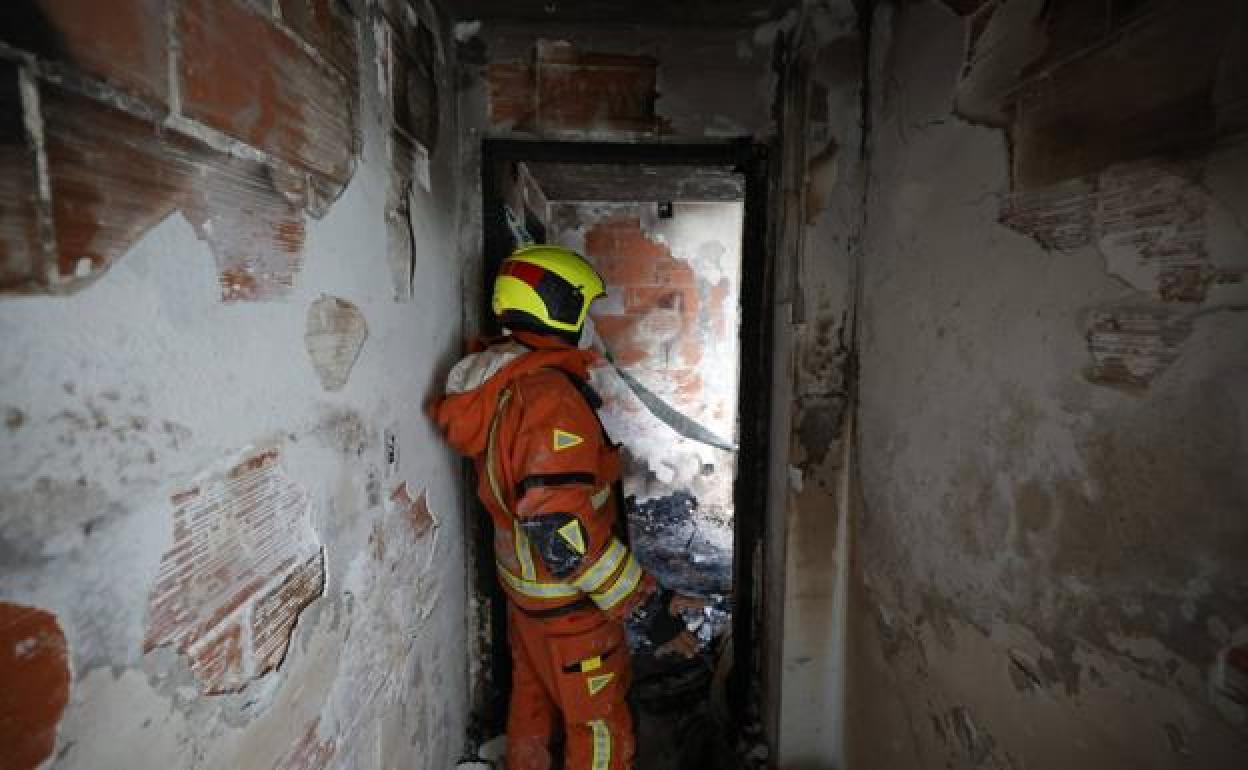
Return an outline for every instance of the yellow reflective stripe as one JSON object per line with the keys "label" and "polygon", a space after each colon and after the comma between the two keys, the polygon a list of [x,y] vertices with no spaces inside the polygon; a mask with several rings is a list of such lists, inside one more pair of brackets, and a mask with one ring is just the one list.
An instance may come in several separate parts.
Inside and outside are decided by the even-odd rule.
{"label": "yellow reflective stripe", "polygon": [[609,728],[604,720],[592,720],[588,724],[592,732],[593,752],[591,770],[605,770],[609,767],[611,755],[611,737]]}
{"label": "yellow reflective stripe", "polygon": [[547,583],[525,580],[513,574],[500,562],[496,562],[500,577],[517,592],[529,597],[541,599],[574,597],[580,595],[580,591],[574,586],[564,583]]}
{"label": "yellow reflective stripe", "polygon": [[607,591],[592,593],[591,598],[602,610],[610,610],[635,590],[642,576],[642,571],[640,566],[633,555],[629,553],[627,566]]}
{"label": "yellow reflective stripe", "polygon": [[611,486],[605,486],[597,491],[591,498],[592,507],[597,510],[602,508],[610,498],[611,490]]}
{"label": "yellow reflective stripe", "polygon": [[487,448],[486,469],[489,484],[495,498],[502,510],[509,516],[513,515],[504,498],[494,468],[495,462],[497,433],[504,411],[512,396],[512,392],[509,388],[501,395],[489,428]]}
{"label": "yellow reflective stripe", "polygon": [[513,519],[513,537],[515,554],[521,567],[521,577],[527,581],[534,581],[537,576],[531,554],[530,543],[518,519]]}
{"label": "yellow reflective stripe", "polygon": [[587,569],[577,578],[573,582],[578,588],[587,593],[598,590],[602,585],[619,567],[622,560],[627,554],[627,549],[618,539],[612,538],[610,544],[594,565]]}

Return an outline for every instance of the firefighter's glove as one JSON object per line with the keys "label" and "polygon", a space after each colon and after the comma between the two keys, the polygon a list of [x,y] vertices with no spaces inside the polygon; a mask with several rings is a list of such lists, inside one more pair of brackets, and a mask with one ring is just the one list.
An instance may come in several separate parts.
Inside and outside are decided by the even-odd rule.
{"label": "firefighter's glove", "polygon": [[678,605],[674,606],[674,600],[679,596],[669,589],[661,588],[653,593],[634,613],[634,619],[654,648],[658,656],[670,652],[676,652],[686,657],[691,657],[696,651],[696,641],[688,631],[684,622],[679,616]]}

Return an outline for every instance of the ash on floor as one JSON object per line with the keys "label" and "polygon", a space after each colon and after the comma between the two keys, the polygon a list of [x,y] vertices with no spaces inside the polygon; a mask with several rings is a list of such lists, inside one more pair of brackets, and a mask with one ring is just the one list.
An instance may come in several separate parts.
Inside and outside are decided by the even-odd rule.
{"label": "ash on floor", "polygon": [[653,572],[664,585],[678,591],[703,596],[731,593],[732,584],[733,531],[731,514],[717,506],[700,507],[697,498],[687,491],[678,491],[673,494],[639,502],[635,497],[629,497],[626,502],[632,548],[644,565]]}

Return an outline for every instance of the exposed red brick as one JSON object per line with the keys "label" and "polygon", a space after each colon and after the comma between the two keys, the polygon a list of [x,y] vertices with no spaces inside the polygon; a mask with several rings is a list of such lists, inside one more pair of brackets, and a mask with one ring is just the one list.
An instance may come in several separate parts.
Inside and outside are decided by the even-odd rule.
{"label": "exposed red brick", "polygon": [[294,40],[273,25],[269,19],[234,0],[184,0],[177,20],[182,44],[179,71],[184,113],[294,164],[320,173],[342,185],[349,180],[354,142],[353,94],[336,72],[313,59]]}
{"label": "exposed red brick", "polygon": [[287,644],[298,617],[305,607],[323,593],[325,575],[322,554],[316,553],[289,574],[283,582],[257,601],[252,611],[251,626],[253,654],[255,661],[253,675],[262,674],[279,666],[286,653]]}
{"label": "exposed red brick", "polygon": [[222,299],[226,301],[265,299],[286,294],[293,286],[295,277],[301,269],[303,249],[306,234],[304,213],[275,184],[269,169],[260,163],[229,157],[218,157],[197,181],[194,195],[185,213],[211,247],[219,267]]}
{"label": "exposed red brick", "polygon": [[57,247],[57,272],[62,279],[71,282],[82,259],[98,271],[124,254],[143,233],[186,202],[194,166],[212,157],[209,148],[175,134],[163,133],[156,126],[95,101],[52,87],[41,88]]}
{"label": "exposed red brick", "polygon": [[65,64],[159,105],[167,104],[168,97],[168,43],[166,29],[167,0],[38,0],[28,4],[29,10],[16,12],[27,16],[21,22],[0,30],[0,39],[37,54],[43,59]]}
{"label": "exposed red brick", "polygon": [[[666,243],[649,238],[637,216],[619,216],[595,223],[585,233],[584,252],[603,276],[614,302],[615,314],[595,312],[595,327],[619,365],[638,371],[661,371],[661,379],[669,389],[664,395],[674,407],[693,415],[705,408],[705,384],[697,368],[705,356],[703,330],[705,324],[727,331],[723,307],[731,292],[731,282],[726,278],[710,292],[710,307],[704,307],[694,269],[687,261],[674,257]],[[609,409],[630,411],[632,400],[611,401]]]}
{"label": "exposed red brick", "polygon": [[1002,224],[1030,235],[1047,248],[1069,250],[1088,245],[1092,238],[1094,209],[1091,202],[1096,182],[1095,178],[1082,178],[1065,182],[1046,189],[1011,195],[1002,208],[999,219]]}
{"label": "exposed red brick", "polygon": [[699,306],[698,291],[692,287],[675,287],[648,286],[644,287],[626,287],[625,292],[625,306],[630,314],[641,313],[657,308],[674,311],[684,318],[696,318]]}
{"label": "exposed red brick", "polygon": [[340,10],[340,3],[335,0],[280,0],[281,19],[306,42],[320,52],[344,77],[348,83],[354,83],[358,70],[357,34],[355,21]]}
{"label": "exposed red brick", "polygon": [[538,124],[541,129],[600,129],[648,133],[656,131],[655,103],[657,99],[657,63],[649,57],[613,56],[576,53],[568,44],[539,44],[537,84]]}
{"label": "exposed red brick", "polygon": [[[643,258],[633,258],[622,256],[595,256],[595,267],[608,285],[615,287],[634,286],[649,286],[657,283],[655,261]],[[589,244],[587,239],[586,250],[592,253],[618,253],[618,249],[614,241],[602,242],[606,239],[595,238],[595,243]],[[605,251],[595,251],[591,249],[602,249]]]}
{"label": "exposed red brick", "polygon": [[174,541],[162,559],[160,571],[150,596],[145,651],[169,644],[190,658],[191,666],[206,694],[234,691],[282,662],[295,620],[301,610],[320,593],[323,585],[322,551],[311,528],[306,494],[282,474],[276,449],[253,454],[222,475],[174,496]]}
{"label": "exposed red brick", "polygon": [[231,157],[185,135],[163,130],[131,115],[61,89],[44,86],[42,96],[57,253],[56,272],[62,285],[72,287],[80,261],[85,260],[97,271],[124,255],[142,234],[179,207],[213,249],[222,277],[224,299],[263,299],[287,292],[301,266],[305,216],[274,186],[272,174],[263,164]]}
{"label": "exposed red brick", "polygon": [[693,289],[697,285],[695,273],[689,263],[669,256],[668,258],[655,261],[654,266],[655,280],[658,285],[675,288]]}
{"label": "exposed red brick", "polygon": [[638,320],[634,317],[623,315],[604,315],[595,313],[594,320],[597,334],[605,341],[617,364],[627,367],[641,363],[649,356],[648,352],[635,341],[635,328]]}
{"label": "exposed red brick", "polygon": [[57,729],[69,696],[70,678],[66,638],[55,616],[41,609],[0,601],[0,695],[0,746],[3,752],[3,767],[7,770],[33,770],[43,764],[55,748]]}
{"label": "exposed red brick", "polygon": [[535,63],[499,63],[490,65],[486,73],[490,88],[490,118],[493,125],[505,125],[521,130],[536,128],[546,130],[609,130],[652,134],[660,128],[655,113],[657,94],[657,62],[647,57],[581,53],[568,43],[542,41],[538,44]]}
{"label": "exposed red brick", "polygon": [[1206,226],[1208,194],[1197,181],[1201,170],[1193,165],[1147,161],[1110,167],[1101,173],[1034,191],[1013,194],[1001,211],[1000,222],[1032,236],[1047,248],[1070,249],[1096,244],[1111,264],[1131,263],[1137,275],[1133,283],[1164,301],[1202,303],[1213,284],[1234,282],[1237,268],[1210,263]]}
{"label": "exposed red brick", "polygon": [[1157,376],[1177,360],[1181,347],[1192,332],[1190,319],[1167,310],[1125,307],[1099,309],[1091,316],[1087,336],[1092,362],[1085,375],[1090,382],[1132,390],[1147,388]]}
{"label": "exposed red brick", "polygon": [[207,692],[222,692],[228,689],[227,683],[240,683],[245,681],[242,641],[242,630],[238,623],[231,622],[224,625],[220,631],[213,636],[207,637],[205,643],[191,651],[190,665],[193,673],[200,682],[208,684],[206,688]]}
{"label": "exposed red brick", "polygon": [[491,124],[509,126],[516,129],[523,129],[532,127],[536,114],[536,92],[535,69],[528,64],[514,63],[495,63],[488,66],[486,77],[489,87],[489,111]]}
{"label": "exposed red brick", "polygon": [[232,267],[220,272],[219,279],[222,300],[228,301],[253,300],[260,296],[259,282],[253,274],[241,268]]}

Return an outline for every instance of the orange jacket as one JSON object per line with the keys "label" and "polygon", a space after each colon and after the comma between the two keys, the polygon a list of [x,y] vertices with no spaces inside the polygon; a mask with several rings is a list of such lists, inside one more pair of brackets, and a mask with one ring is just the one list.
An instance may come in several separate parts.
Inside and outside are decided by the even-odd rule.
{"label": "orange jacket", "polygon": [[494,548],[501,582],[510,599],[522,610],[539,613],[591,602],[610,616],[624,618],[656,589],[656,583],[614,533],[620,505],[612,489],[620,474],[619,450],[609,441],[589,401],[588,370],[598,355],[522,333],[465,358],[451,371],[447,396],[436,408],[436,418],[455,450],[475,460],[479,494],[494,523]]}

